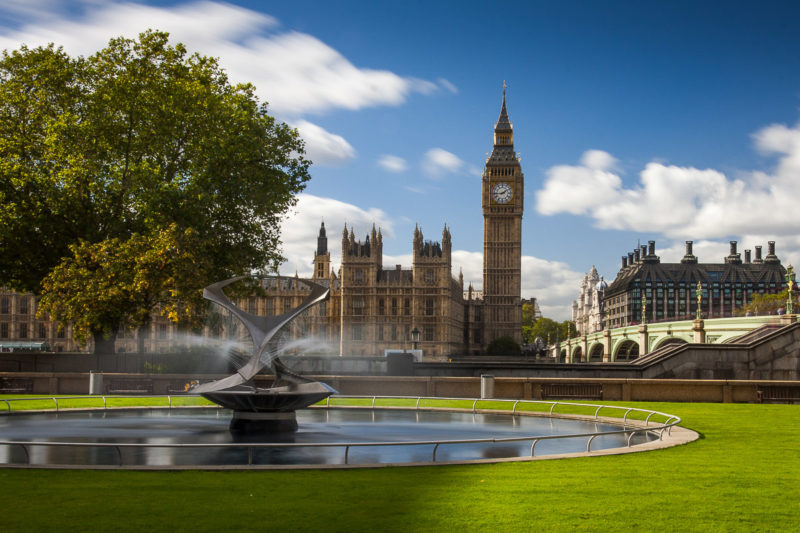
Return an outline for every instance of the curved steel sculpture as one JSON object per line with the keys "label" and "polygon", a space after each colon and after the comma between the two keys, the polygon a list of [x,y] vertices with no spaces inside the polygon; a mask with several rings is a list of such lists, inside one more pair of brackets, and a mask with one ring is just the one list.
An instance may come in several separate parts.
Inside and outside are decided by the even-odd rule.
{"label": "curved steel sculpture", "polygon": [[[249,276],[240,276],[213,284],[204,289],[203,297],[227,309],[245,325],[252,339],[254,347],[251,357],[235,374],[219,380],[195,386],[191,392],[198,393],[218,404],[234,411],[230,429],[248,432],[257,429],[293,430],[297,428],[294,411],[317,402],[337,392],[326,384],[306,379],[288,370],[277,356],[264,357],[271,339],[280,329],[310,307],[327,299],[330,293],[329,289],[318,284],[297,278],[288,278],[310,287],[311,291],[301,305],[292,310],[277,316],[259,316],[245,311],[236,306],[223,291],[224,287]],[[246,386],[268,363],[276,376],[275,385],[284,380],[289,385],[258,389],[254,385]],[[288,279],[278,276],[272,276],[267,279]]]}

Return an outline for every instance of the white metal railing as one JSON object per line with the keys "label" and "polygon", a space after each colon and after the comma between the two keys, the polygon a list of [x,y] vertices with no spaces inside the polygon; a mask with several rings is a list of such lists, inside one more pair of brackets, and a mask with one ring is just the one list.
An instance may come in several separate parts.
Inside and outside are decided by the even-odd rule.
{"label": "white metal railing", "polygon": [[[445,409],[459,411],[465,410],[457,407],[420,407],[421,401],[427,400],[439,402],[448,401],[472,402],[471,413],[477,413],[479,402],[513,404],[510,414],[514,416],[522,414],[544,414],[544,411],[517,411],[518,404],[546,404],[551,406],[546,416],[587,416],[555,412],[556,406],[587,407],[595,408],[592,418],[597,421],[602,409],[624,411],[622,418],[622,429],[561,435],[528,435],[515,437],[464,439],[439,439],[418,441],[302,443],[124,443],[17,441],[0,440],[0,445],[22,447],[26,457],[26,462],[30,464],[30,447],[72,447],[115,448],[120,466],[124,466],[122,449],[170,448],[183,449],[212,448],[216,449],[233,448],[247,450],[248,466],[253,465],[254,450],[268,448],[344,448],[344,465],[349,465],[349,455],[351,448],[397,446],[433,446],[431,461],[436,463],[439,445],[522,442],[531,440],[530,457],[535,457],[535,448],[540,441],[562,439],[587,438],[586,453],[591,452],[592,441],[598,436],[625,435],[628,448],[635,434],[650,433],[662,440],[665,433],[669,435],[673,427],[682,421],[679,417],[661,412],[625,406],[603,405],[570,402],[504,399],[476,399],[406,396],[354,396],[336,395],[335,399],[349,400],[358,399],[371,399],[370,406],[348,405],[331,406],[329,397],[323,406],[319,404],[313,408],[364,408],[375,409],[377,399],[396,400],[401,399],[416,400],[414,410],[428,410]],[[629,426],[628,416],[632,412],[646,413],[647,417],[643,421],[643,426]],[[54,400],[58,412],[58,398],[54,397],[34,398],[2,399],[9,405],[8,412],[11,412],[9,401]],[[664,422],[650,426],[650,420],[655,414],[665,418]],[[100,396],[71,396],[60,399],[98,399]],[[102,396],[104,409],[108,409],[106,398],[131,398],[131,396]],[[163,406],[148,406],[143,409],[163,409]],[[385,406],[407,410],[410,406],[396,406]],[[198,468],[224,465],[192,465]],[[168,407],[172,409],[172,397],[168,396]],[[497,409],[488,409],[483,412],[497,412]],[[607,417],[606,422],[613,424]],[[25,411],[13,411],[20,414]],[[154,395],[148,397],[164,397]]]}

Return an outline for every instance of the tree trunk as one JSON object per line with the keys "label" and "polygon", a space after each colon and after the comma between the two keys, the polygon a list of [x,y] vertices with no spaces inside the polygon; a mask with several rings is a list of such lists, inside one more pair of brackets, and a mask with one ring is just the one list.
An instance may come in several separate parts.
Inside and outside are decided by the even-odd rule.
{"label": "tree trunk", "polygon": [[94,347],[94,351],[93,353],[97,355],[114,354],[114,350],[117,333],[113,331],[107,339],[102,332],[94,332],[93,335]]}

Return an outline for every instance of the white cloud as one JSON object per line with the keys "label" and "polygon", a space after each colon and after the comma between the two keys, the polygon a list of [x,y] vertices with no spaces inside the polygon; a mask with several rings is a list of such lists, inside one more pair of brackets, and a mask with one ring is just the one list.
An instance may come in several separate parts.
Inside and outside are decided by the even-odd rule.
{"label": "white cloud", "polygon": [[547,177],[543,189],[537,192],[537,211],[542,214],[548,215],[564,212],[577,215],[585,214],[598,207],[616,200],[621,186],[621,180],[619,176],[605,170],[609,164],[613,164],[614,158],[605,152],[597,150],[592,150],[585,153],[582,158],[583,166],[558,165],[547,170]]}
{"label": "white cloud", "polygon": [[[170,32],[172,41],[183,42],[190,50],[217,57],[234,82],[253,82],[261,99],[268,102],[276,114],[292,117],[338,109],[357,110],[367,107],[403,104],[411,93],[429,93],[439,89],[439,85],[430,81],[400,76],[390,71],[358,68],[337,51],[313,36],[295,31],[279,31],[279,23],[274,17],[226,3],[203,1],[167,7],[159,7],[130,2],[72,2],[59,16],[49,15],[47,9],[25,11],[27,22],[18,29],[0,29],[0,49],[16,49],[23,43],[34,46],[55,42],[71,54],[89,55],[106,46],[109,39],[120,35],[132,38],[149,27]],[[18,14],[23,4],[16,2],[12,6]]]}
{"label": "white cloud", "polygon": [[588,150],[582,155],[581,164],[591,169],[602,171],[609,170],[614,170],[617,160],[607,152],[600,150]]}
{"label": "white cloud", "polygon": [[376,208],[363,209],[351,204],[332,199],[303,193],[298,196],[298,202],[290,215],[282,222],[281,233],[283,245],[282,253],[288,259],[280,268],[280,272],[285,275],[292,275],[296,272],[303,276],[310,276],[312,272],[312,265],[321,223],[325,223],[332,266],[337,269],[341,261],[341,243],[342,231],[346,222],[348,229],[353,228],[357,237],[363,240],[373,225],[380,228],[385,238],[394,238],[393,222],[384,211]]}
{"label": "white cloud", "polygon": [[306,155],[315,165],[332,166],[342,164],[354,158],[356,154],[355,149],[341,136],[331,133],[317,125],[305,120],[299,120],[294,125],[306,143]]}
{"label": "white cloud", "polygon": [[398,156],[386,154],[388,155],[382,155],[378,160],[377,164],[382,168],[390,172],[397,173],[405,172],[408,167],[406,160]]}
{"label": "white cloud", "polygon": [[[571,304],[578,294],[583,274],[571,270],[568,265],[562,262],[547,260],[531,256],[523,256],[521,263],[521,297],[526,298],[536,297],[544,316],[560,321],[571,319]],[[453,260],[453,275],[457,276],[460,268],[464,275],[465,289],[472,283],[475,289],[482,289],[483,265],[482,253],[459,250],[454,250],[452,254]]]}
{"label": "white cloud", "polygon": [[447,174],[451,174],[464,172],[468,167],[467,163],[454,154],[438,147],[428,150],[424,155],[422,165],[423,171],[429,176],[434,179],[441,179]]}
{"label": "white cloud", "polygon": [[561,165],[550,168],[543,188],[537,192],[537,210],[542,214],[567,213],[590,216],[600,228],[660,233],[674,239],[712,239],[730,236],[755,234],[792,237],[798,229],[793,215],[800,200],[800,126],[771,125],[752,135],[759,151],[778,155],[777,165],[772,172],[751,172],[732,178],[717,170],[669,165],[659,162],[651,162],[640,172],[638,182],[632,187],[624,187],[621,178],[613,169],[615,160],[608,153],[597,151],[586,152],[578,166]]}

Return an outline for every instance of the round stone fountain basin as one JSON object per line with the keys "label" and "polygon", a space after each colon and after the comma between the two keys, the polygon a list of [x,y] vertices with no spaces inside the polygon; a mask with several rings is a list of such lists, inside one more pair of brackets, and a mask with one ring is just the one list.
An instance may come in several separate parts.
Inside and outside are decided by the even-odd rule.
{"label": "round stone fountain basin", "polygon": [[[345,447],[334,444],[435,441],[577,434],[620,430],[619,425],[574,419],[443,411],[380,409],[303,409],[296,412],[299,428],[294,432],[286,432],[240,435],[229,430],[232,412],[224,409],[120,409],[72,412],[21,414],[0,417],[0,441],[28,441],[27,452],[18,445],[0,445],[0,463],[46,465],[120,465],[147,467],[170,467],[244,465],[298,465],[414,463],[432,461],[435,444]],[[530,456],[531,440],[517,442],[440,444],[435,452],[437,462],[523,457]],[[536,445],[536,456],[585,452],[587,437],[543,440]],[[332,446],[277,448],[220,447],[186,448],[158,447],[167,444],[229,444],[251,442],[325,444]],[[46,441],[85,443],[147,443],[143,448],[82,446],[57,447],[37,446],[32,443]],[[627,446],[626,435],[599,435],[592,442],[592,451]],[[638,432],[632,439],[632,445],[647,442],[657,437]]]}

